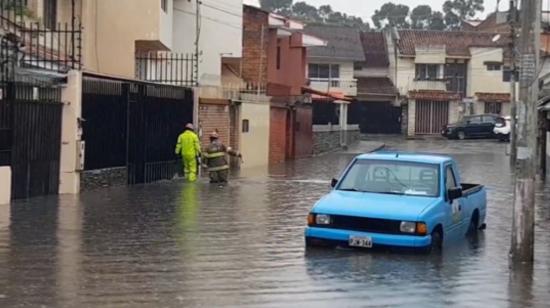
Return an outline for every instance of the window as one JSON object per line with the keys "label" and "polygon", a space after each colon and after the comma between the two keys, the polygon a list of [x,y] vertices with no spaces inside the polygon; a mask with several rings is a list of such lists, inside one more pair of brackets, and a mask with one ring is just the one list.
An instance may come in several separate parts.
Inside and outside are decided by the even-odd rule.
{"label": "window", "polygon": [[451,166],[447,166],[446,169],[446,189],[447,191],[450,189],[457,188],[458,186],[452,169]]}
{"label": "window", "polygon": [[487,68],[488,71],[500,71],[502,66],[502,64],[500,63],[490,62],[486,62],[485,64]]}
{"label": "window", "polygon": [[278,39],[277,46],[276,63],[276,67],[278,71],[281,67],[281,41],[282,40]]}
{"label": "window", "polygon": [[482,119],[483,123],[486,123],[495,124],[496,122],[495,118],[492,116],[483,116]]}
{"label": "window", "polygon": [[473,117],[467,118],[467,123],[470,124],[480,124],[482,123],[482,119],[481,116],[477,116]]}
{"label": "window", "polygon": [[336,64],[309,64],[308,69],[308,74],[309,78],[318,79],[339,79],[340,77],[340,66]]}
{"label": "window", "polygon": [[167,12],[168,2],[168,0],[161,0],[161,7],[164,12]]}
{"label": "window", "polygon": [[51,29],[55,29],[57,24],[57,0],[44,0],[43,7],[43,16],[44,26],[47,28]]}
{"label": "window", "polygon": [[416,68],[415,77],[418,80],[434,80],[441,79],[440,73],[441,69],[440,70],[441,65],[437,64],[416,64]]}
{"label": "window", "polygon": [[248,133],[249,131],[249,120],[247,119],[243,119],[242,122],[242,132],[244,133]]}
{"label": "window", "polygon": [[411,195],[415,196],[434,197],[439,196],[439,170],[437,165],[418,163],[401,162],[397,161],[369,160],[361,159],[363,160],[357,160],[345,175],[338,190],[358,191],[385,194]]}
{"label": "window", "polygon": [[363,69],[363,67],[362,63],[355,62],[354,65],[354,70],[358,71]]}
{"label": "window", "polygon": [[484,111],[485,113],[496,114],[500,115],[502,112],[502,103],[494,102],[485,102],[484,107]]}

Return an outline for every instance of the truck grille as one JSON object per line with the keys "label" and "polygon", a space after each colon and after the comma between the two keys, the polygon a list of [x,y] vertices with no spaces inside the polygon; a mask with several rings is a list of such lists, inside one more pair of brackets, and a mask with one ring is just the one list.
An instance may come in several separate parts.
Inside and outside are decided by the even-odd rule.
{"label": "truck grille", "polygon": [[328,225],[313,225],[314,227],[346,230],[355,231],[376,233],[393,234],[402,234],[400,231],[400,227],[401,221],[393,220],[379,219],[360,217],[336,215],[330,215],[331,219],[331,223]]}

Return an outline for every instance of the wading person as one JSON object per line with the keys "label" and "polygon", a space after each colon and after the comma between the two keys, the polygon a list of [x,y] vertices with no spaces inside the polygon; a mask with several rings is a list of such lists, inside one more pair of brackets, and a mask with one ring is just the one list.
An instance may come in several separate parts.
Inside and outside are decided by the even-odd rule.
{"label": "wading person", "polygon": [[201,154],[200,149],[200,145],[198,137],[194,131],[194,126],[190,123],[186,125],[183,133],[179,135],[176,146],[175,150],[175,154],[181,156],[183,168],[184,176],[189,182],[195,182],[197,179],[198,170],[197,157],[200,157]]}
{"label": "wading person", "polygon": [[219,139],[219,134],[215,131],[210,134],[210,143],[203,152],[203,162],[206,166],[209,173],[210,181],[212,183],[218,183],[222,184],[227,182],[229,173],[229,165],[227,161],[226,156],[227,155],[235,156],[241,158],[241,154],[226,147]]}

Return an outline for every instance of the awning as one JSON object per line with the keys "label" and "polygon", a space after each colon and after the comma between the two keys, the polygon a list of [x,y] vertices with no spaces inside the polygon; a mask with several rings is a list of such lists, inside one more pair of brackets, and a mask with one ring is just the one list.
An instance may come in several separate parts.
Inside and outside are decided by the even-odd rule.
{"label": "awning", "polygon": [[445,101],[456,101],[461,99],[461,95],[454,92],[443,91],[437,90],[417,90],[413,91],[409,91],[409,99],[422,100]]}
{"label": "awning", "polygon": [[312,99],[315,100],[324,100],[331,101],[335,100],[346,101],[350,102],[354,100],[350,98],[345,96],[342,92],[330,91],[332,92],[325,92],[319,91],[309,87],[302,87],[302,92],[312,94]]}

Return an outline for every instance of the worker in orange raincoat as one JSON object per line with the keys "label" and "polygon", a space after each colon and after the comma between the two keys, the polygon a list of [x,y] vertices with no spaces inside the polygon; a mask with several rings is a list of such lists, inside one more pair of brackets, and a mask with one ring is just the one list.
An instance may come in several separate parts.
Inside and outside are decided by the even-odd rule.
{"label": "worker in orange raincoat", "polygon": [[197,135],[194,131],[194,126],[190,123],[186,125],[183,133],[179,135],[176,146],[175,150],[175,154],[181,156],[184,173],[185,178],[190,182],[194,182],[197,180],[198,170],[197,158],[201,155],[199,139]]}

